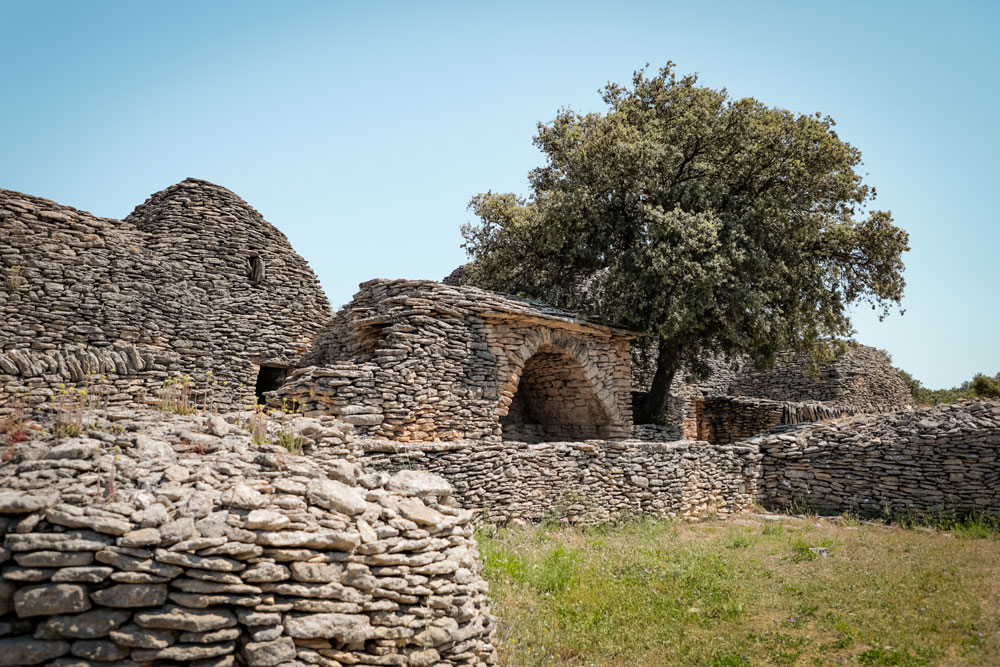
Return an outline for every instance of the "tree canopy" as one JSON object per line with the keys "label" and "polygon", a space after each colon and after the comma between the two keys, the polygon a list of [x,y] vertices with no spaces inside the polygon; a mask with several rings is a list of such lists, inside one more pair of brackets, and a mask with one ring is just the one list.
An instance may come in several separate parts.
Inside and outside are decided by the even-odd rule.
{"label": "tree canopy", "polygon": [[530,196],[489,192],[473,196],[470,206],[480,221],[463,226],[464,246],[470,255],[469,282],[482,287],[539,298],[648,335],[656,344],[656,368],[648,408],[650,418],[663,414],[670,381],[681,366],[703,373],[706,354],[743,355],[763,367],[782,350],[818,353],[851,333],[848,305],[861,300],[885,316],[904,294],[902,253],[908,250],[908,234],[894,225],[891,212],[868,209],[876,190],[862,182],[860,151],[838,137],[830,116],[797,114],[699,85],[695,76],[677,77],[671,62],[652,75],[637,70],[629,87],[611,83],[603,87],[604,113],[581,114],[563,108],[550,123],[540,123],[534,140],[547,162],[529,174]]}

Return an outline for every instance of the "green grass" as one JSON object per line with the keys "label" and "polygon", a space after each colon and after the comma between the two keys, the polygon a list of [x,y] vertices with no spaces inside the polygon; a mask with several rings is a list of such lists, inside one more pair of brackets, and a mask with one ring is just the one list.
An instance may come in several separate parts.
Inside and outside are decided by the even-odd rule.
{"label": "green grass", "polygon": [[[951,525],[951,532],[837,520],[799,519],[744,527],[721,521],[692,524],[649,520],[585,529],[516,526],[480,534],[480,546],[498,620],[502,666],[591,665],[625,665],[740,667],[752,665],[1000,665],[1000,534],[982,517]],[[826,547],[833,555],[819,558],[809,547]]]}

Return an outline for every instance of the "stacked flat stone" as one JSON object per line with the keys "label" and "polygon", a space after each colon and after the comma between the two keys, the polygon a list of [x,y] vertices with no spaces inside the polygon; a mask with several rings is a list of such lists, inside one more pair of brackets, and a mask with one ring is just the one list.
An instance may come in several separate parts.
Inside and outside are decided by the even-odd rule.
{"label": "stacked flat stone", "polygon": [[495,664],[494,626],[480,574],[470,512],[456,506],[446,481],[421,472],[384,473],[365,471],[328,453],[350,442],[350,426],[330,420],[298,419],[295,425],[316,456],[295,456],[274,445],[253,446],[249,434],[218,417],[180,417],[157,413],[87,414],[89,428],[82,436],[58,440],[32,430],[30,440],[14,445],[0,471],[0,665],[193,665],[200,666],[409,665],[414,667]]}
{"label": "stacked flat stone", "polygon": [[464,441],[399,445],[383,441],[360,438],[353,442],[358,463],[368,468],[391,471],[414,469],[425,470],[449,480],[462,507],[478,510],[491,522],[559,520],[581,525],[602,523],[617,518],[639,515],[692,519],[751,510],[755,499],[761,455],[756,447],[743,444],[716,446],[703,442],[650,443],[635,441],[610,442],[602,441],[530,444],[507,441],[502,442]]}
{"label": "stacked flat stone", "polygon": [[857,416],[833,424],[808,427],[786,434],[759,436],[740,443],[759,447],[763,455],[761,479],[758,486],[761,503],[777,506],[804,505],[831,511],[855,510],[867,513],[902,512],[962,514],[977,511],[1000,516],[1000,401],[970,401],[875,416]]}
{"label": "stacked flat stone", "polygon": [[[676,437],[704,439],[721,444],[748,437],[774,426],[859,414],[875,414],[913,407],[912,398],[902,380],[883,353],[869,346],[853,345],[844,355],[825,365],[814,376],[808,372],[809,360],[800,355],[788,353],[779,356],[774,367],[765,371],[755,371],[744,359],[708,358],[707,363],[711,370],[709,377],[703,380],[691,379],[684,370],[677,374],[670,388],[668,415]],[[632,376],[634,388],[633,399],[637,404],[645,400],[651,379],[644,364],[634,362]],[[641,356],[641,348],[633,351],[633,358]]]}
{"label": "stacked flat stone", "polygon": [[733,443],[753,435],[767,432],[779,425],[792,425],[827,420],[854,414],[849,408],[838,403],[777,401],[739,396],[712,396],[696,401],[695,413],[698,434],[706,440],[716,444]]}
{"label": "stacked flat stone", "polygon": [[[212,383],[216,406],[234,408],[252,394],[260,363],[293,367],[332,313],[313,272],[279,232],[238,196],[220,186],[189,178],[150,197],[123,221],[102,218],[44,199],[0,189],[0,411],[9,410],[14,399],[33,406],[44,402],[63,385],[87,386],[103,405],[141,405],[154,400],[168,375],[187,374],[201,387]],[[262,258],[267,278],[257,285],[251,280],[249,260],[254,254]]]}
{"label": "stacked flat stone", "polygon": [[816,401],[834,403],[853,414],[871,414],[889,412],[913,405],[913,400],[902,379],[882,352],[869,346],[854,345],[841,357],[824,366],[815,378],[807,372],[808,360],[799,355],[787,354],[781,356],[773,370],[760,372],[746,371],[739,374],[728,390],[731,395],[765,398],[778,401]]}
{"label": "stacked flat stone", "polygon": [[[453,287],[430,281],[376,280],[364,283],[350,304],[340,311],[302,363],[307,365],[291,375],[272,401],[292,400],[302,407],[305,415],[329,414],[355,424],[363,434],[405,442],[507,437],[525,439],[623,438],[630,436],[629,344],[634,335],[590,322],[545,305],[468,287]],[[533,397],[526,408],[512,409],[513,397],[522,390]]]}

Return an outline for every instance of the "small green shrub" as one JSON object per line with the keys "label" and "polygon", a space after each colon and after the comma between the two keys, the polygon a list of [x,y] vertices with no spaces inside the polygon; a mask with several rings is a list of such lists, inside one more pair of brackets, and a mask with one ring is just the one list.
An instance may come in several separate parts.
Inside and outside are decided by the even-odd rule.
{"label": "small green shrub", "polygon": [[1000,517],[990,515],[980,512],[973,512],[956,521],[951,531],[956,536],[968,539],[1000,539]]}
{"label": "small green shrub", "polygon": [[770,521],[765,523],[761,531],[763,535],[772,536],[782,535],[784,532],[784,527],[779,523]]}
{"label": "small green shrub", "polygon": [[504,579],[512,582],[521,583],[526,582],[528,569],[523,559],[516,554],[506,549],[487,538],[481,538],[480,543],[485,577],[493,580]]}
{"label": "small green shrub", "polygon": [[741,549],[749,547],[751,543],[750,537],[747,533],[743,532],[730,531],[729,541],[727,545],[729,549]]}
{"label": "small green shrub", "polygon": [[830,539],[826,538],[819,540],[818,544],[812,544],[802,538],[796,538],[792,544],[792,553],[788,558],[793,562],[798,563],[812,561],[817,559],[820,555],[813,549],[820,547],[828,549],[832,551],[833,547],[833,543]]}
{"label": "small green shrub", "polygon": [[977,374],[972,381],[971,387],[974,394],[979,397],[984,398],[1000,398],[1000,373],[997,378],[991,377],[981,374]]}
{"label": "small green shrub", "polygon": [[53,412],[53,433],[58,437],[76,437],[84,431],[84,413],[88,406],[88,391],[86,387],[77,388],[75,384],[69,384],[59,383],[57,393],[51,397]]}
{"label": "small green shrub", "polygon": [[568,550],[560,544],[546,552],[539,562],[531,577],[534,588],[539,592],[552,594],[562,592],[568,589],[577,573],[577,567],[580,559],[578,551]]}
{"label": "small green shrub", "polygon": [[286,449],[289,453],[296,454],[301,453],[303,446],[303,441],[300,435],[294,431],[282,429],[279,433],[277,444]]}

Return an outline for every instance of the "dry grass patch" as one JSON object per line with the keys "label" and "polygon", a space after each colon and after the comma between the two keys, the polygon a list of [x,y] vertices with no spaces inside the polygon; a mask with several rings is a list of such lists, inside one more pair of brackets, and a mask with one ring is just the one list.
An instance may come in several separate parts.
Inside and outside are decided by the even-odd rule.
{"label": "dry grass patch", "polygon": [[651,520],[586,529],[543,527],[511,527],[480,536],[481,550],[499,621],[502,664],[510,666],[576,665],[707,665],[715,667],[758,665],[1000,665],[1000,543],[995,532],[970,530],[938,531],[805,518],[743,525],[718,520],[694,524]]}

